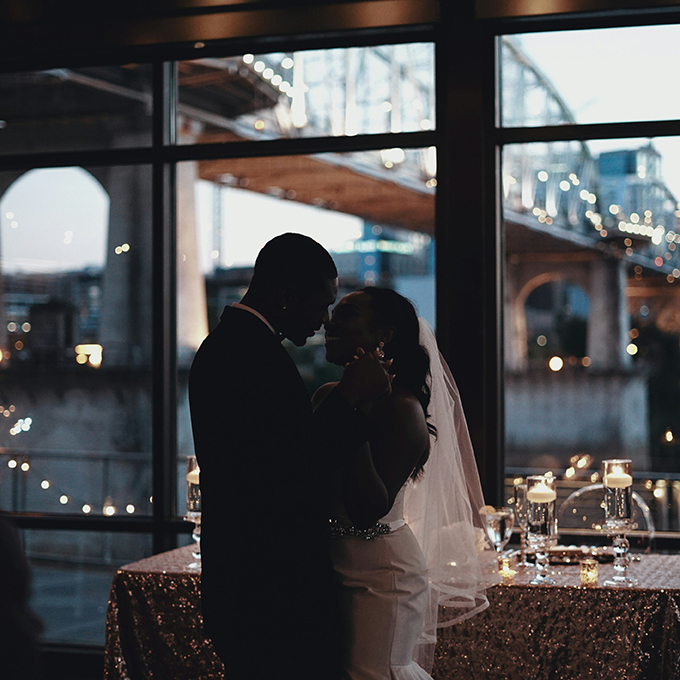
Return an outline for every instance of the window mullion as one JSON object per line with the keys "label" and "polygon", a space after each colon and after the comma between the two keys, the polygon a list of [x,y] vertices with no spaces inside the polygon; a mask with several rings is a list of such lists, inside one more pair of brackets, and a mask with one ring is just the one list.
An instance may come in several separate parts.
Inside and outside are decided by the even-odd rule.
{"label": "window mullion", "polygon": [[175,165],[163,162],[162,146],[174,142],[176,96],[176,68],[175,63],[154,63],[153,160],[152,268],[153,334],[153,484],[154,551],[159,552],[176,546],[176,537],[169,529],[169,524],[176,513],[176,416],[177,407],[176,370],[176,275],[175,271],[176,251],[175,220]]}

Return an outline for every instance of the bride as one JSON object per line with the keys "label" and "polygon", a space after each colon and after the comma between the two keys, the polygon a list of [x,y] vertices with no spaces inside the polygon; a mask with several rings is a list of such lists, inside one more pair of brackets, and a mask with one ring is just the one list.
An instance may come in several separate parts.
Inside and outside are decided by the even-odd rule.
{"label": "bride", "polygon": [[[412,303],[392,290],[369,287],[341,298],[326,326],[326,359],[343,367],[358,352],[375,352],[392,366],[392,390],[366,407],[370,430],[369,441],[334,472],[332,563],[340,584],[345,631],[344,680],[430,680],[437,628],[465,619],[488,607],[477,554],[478,510],[484,503],[474,458],[457,390],[427,322],[419,321]],[[316,408],[336,384],[327,383],[312,398]]]}

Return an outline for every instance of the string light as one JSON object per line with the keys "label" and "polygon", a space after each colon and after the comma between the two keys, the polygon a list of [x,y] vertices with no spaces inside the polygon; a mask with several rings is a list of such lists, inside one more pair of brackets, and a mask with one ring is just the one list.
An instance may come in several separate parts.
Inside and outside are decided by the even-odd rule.
{"label": "string light", "polygon": [[[10,458],[7,462],[8,469],[19,469],[24,472],[29,472],[32,468],[30,461],[14,458]],[[112,499],[108,496],[102,508],[102,514],[111,517],[117,513],[117,509]],[[62,505],[67,505],[72,501],[71,497],[66,493],[62,493],[58,495],[58,502]],[[52,481],[43,478],[40,482],[40,488],[47,491],[53,488]],[[90,503],[84,503],[81,507],[81,511],[85,514],[91,514],[94,506]],[[128,503],[125,508],[128,514],[134,514],[137,510],[136,506],[132,503]],[[150,500],[152,503],[152,496]]]}

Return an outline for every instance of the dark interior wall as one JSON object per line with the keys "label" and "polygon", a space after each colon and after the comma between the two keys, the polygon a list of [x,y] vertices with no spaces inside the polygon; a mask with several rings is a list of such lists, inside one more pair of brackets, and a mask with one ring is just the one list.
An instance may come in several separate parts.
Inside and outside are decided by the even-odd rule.
{"label": "dark interior wall", "polygon": [[484,19],[492,18],[527,17],[534,17],[554,15],[569,13],[584,13],[622,11],[656,10],[666,8],[677,8],[680,4],[677,0],[656,0],[652,1],[636,0],[475,0],[475,7],[476,17]]}
{"label": "dark interior wall", "polygon": [[262,39],[301,36],[332,39],[332,34],[341,32],[385,30],[437,22],[439,1],[435,0],[282,0],[275,2],[236,0],[182,0],[103,3],[39,0],[4,0],[0,5],[0,24],[5,29],[0,44],[0,62],[4,68],[77,60],[81,54],[106,60],[123,51],[133,60],[150,60],[171,46],[193,56],[211,41]]}

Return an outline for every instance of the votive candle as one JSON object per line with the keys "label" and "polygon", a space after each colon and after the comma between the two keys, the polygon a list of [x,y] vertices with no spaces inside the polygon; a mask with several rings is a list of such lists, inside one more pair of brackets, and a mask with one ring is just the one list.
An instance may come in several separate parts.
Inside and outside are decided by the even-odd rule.
{"label": "votive candle", "polygon": [[596,560],[589,558],[590,559],[585,559],[580,562],[580,573],[581,585],[585,587],[598,587],[598,564]]}
{"label": "votive candle", "polygon": [[509,580],[513,580],[516,572],[513,568],[512,570],[513,562],[510,557],[502,557],[500,560],[500,566],[499,573],[501,577],[504,581]]}

